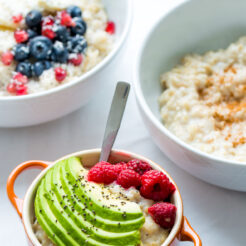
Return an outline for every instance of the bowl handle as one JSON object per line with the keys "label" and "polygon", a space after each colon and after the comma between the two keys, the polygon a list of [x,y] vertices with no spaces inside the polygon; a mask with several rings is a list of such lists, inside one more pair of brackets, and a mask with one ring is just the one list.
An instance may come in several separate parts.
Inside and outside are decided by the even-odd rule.
{"label": "bowl handle", "polygon": [[47,167],[50,163],[48,162],[33,160],[34,161],[29,161],[22,163],[15,168],[11,173],[8,178],[7,183],[7,192],[9,199],[19,215],[22,219],[22,217],[23,199],[17,197],[14,191],[14,185],[17,178],[24,170],[30,168],[34,168],[43,169]]}
{"label": "bowl handle", "polygon": [[183,223],[181,231],[179,236],[179,240],[182,241],[190,241],[194,243],[194,246],[202,246],[202,242],[199,236],[194,230],[189,223],[186,217],[184,215],[183,222]]}

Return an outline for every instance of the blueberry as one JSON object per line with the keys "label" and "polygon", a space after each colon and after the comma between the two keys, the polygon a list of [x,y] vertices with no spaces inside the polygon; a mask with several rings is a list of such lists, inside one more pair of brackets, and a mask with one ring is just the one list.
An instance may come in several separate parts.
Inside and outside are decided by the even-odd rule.
{"label": "blueberry", "polygon": [[29,47],[23,44],[17,44],[14,49],[14,59],[17,61],[22,61],[28,58],[29,56]]}
{"label": "blueberry", "polygon": [[25,20],[27,26],[31,28],[37,26],[41,24],[42,16],[41,12],[37,10],[33,10],[31,11],[26,15]]}
{"label": "blueberry", "polygon": [[31,29],[28,29],[27,31],[29,40],[39,35],[38,34],[36,31],[35,31]]}
{"label": "blueberry", "polygon": [[61,63],[66,63],[68,60],[68,51],[66,47],[64,47],[63,43],[62,43],[58,41],[57,40],[53,46],[51,58],[53,61]]}
{"label": "blueberry", "polygon": [[44,61],[43,62],[44,70],[47,70],[51,68],[52,66],[51,62],[46,60]]}
{"label": "blueberry", "polygon": [[46,59],[50,52],[51,52],[52,44],[51,40],[45,37],[41,36],[36,36],[38,37],[33,38],[30,43],[30,52],[32,56],[38,60],[41,60]]}
{"label": "blueberry", "polygon": [[69,32],[68,29],[64,26],[58,26],[56,30],[55,31],[57,40],[59,40],[63,42],[66,42],[68,39],[70,35],[69,36]]}
{"label": "blueberry", "polygon": [[33,75],[38,77],[42,74],[45,69],[44,64],[43,62],[37,61],[39,62],[35,62],[32,67],[33,73]]}
{"label": "blueberry", "polygon": [[73,27],[71,27],[71,30],[72,34],[77,35],[75,34],[83,35],[85,34],[87,27],[87,26],[86,22],[81,19],[83,18],[76,17],[74,18],[73,19],[76,25]]}
{"label": "blueberry", "polygon": [[67,49],[68,49],[70,53],[81,53],[85,50],[87,46],[87,42],[85,38],[83,36],[77,35],[75,37],[71,37],[67,43]]}
{"label": "blueberry", "polygon": [[26,61],[25,62],[21,62],[17,65],[16,70],[16,71],[21,73],[21,74],[25,75],[30,78],[32,75],[32,67],[30,62]]}
{"label": "blueberry", "polygon": [[77,6],[71,6],[66,9],[66,10],[68,14],[70,14],[71,17],[80,17],[82,16],[82,12],[80,8]]}

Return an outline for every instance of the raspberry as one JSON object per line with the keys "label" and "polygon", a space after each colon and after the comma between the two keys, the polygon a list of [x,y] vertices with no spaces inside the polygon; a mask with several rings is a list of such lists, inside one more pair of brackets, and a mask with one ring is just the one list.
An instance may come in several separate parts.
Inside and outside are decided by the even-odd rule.
{"label": "raspberry", "polygon": [[10,94],[16,93],[16,84],[14,83],[10,83],[6,86],[8,87],[6,88],[9,93],[12,93]]}
{"label": "raspberry", "polygon": [[11,64],[13,60],[14,56],[13,56],[12,52],[8,51],[8,52],[3,53],[1,57],[1,60],[3,64],[7,66]]}
{"label": "raspberry", "polygon": [[114,164],[114,166],[118,174],[120,174],[120,172],[126,169],[127,169],[126,164],[125,162],[121,162]]}
{"label": "raspberry", "polygon": [[92,167],[88,173],[88,181],[93,181],[97,183],[100,183],[109,184],[116,180],[118,176],[118,174],[114,166],[107,162],[102,161],[102,162],[97,163],[94,167]]}
{"label": "raspberry", "polygon": [[22,14],[17,14],[19,15],[12,16],[12,18],[13,22],[17,24],[21,22],[23,19],[23,18]]}
{"label": "raspberry", "polygon": [[137,159],[133,159],[127,163],[127,168],[135,171],[141,175],[142,175],[146,172],[153,169],[152,168],[147,162],[145,162]]}
{"label": "raspberry", "polygon": [[26,84],[28,81],[28,80],[27,76],[24,75],[19,72],[17,73],[13,76],[13,82]]}
{"label": "raspberry", "polygon": [[14,36],[17,43],[22,43],[28,40],[28,33],[26,31],[22,30],[18,30],[14,32]]}
{"label": "raspberry", "polygon": [[43,17],[42,22],[42,26],[52,26],[55,22],[53,17],[51,16],[45,16],[47,17]]}
{"label": "raspberry", "polygon": [[123,187],[127,189],[128,188],[133,187],[137,187],[141,185],[141,182],[140,175],[136,172],[132,170],[128,169],[124,170],[122,170],[119,175],[117,179],[117,183]]}
{"label": "raspberry", "polygon": [[56,33],[53,31],[51,27],[53,26],[43,26],[42,29],[42,35],[50,39],[54,39],[56,37]]}
{"label": "raspberry", "polygon": [[66,11],[63,11],[60,13],[61,25],[69,27],[74,26],[76,25],[72,18]]}
{"label": "raspberry", "polygon": [[111,21],[109,21],[108,20],[107,25],[105,29],[105,31],[109,33],[110,34],[114,34],[115,32],[115,23]]}
{"label": "raspberry", "polygon": [[163,173],[157,170],[151,170],[144,173],[141,177],[141,185],[140,192],[142,196],[148,199],[151,199],[155,201],[159,201],[164,200],[169,197],[169,195],[173,193],[175,189],[174,185],[170,182],[167,176]]}
{"label": "raspberry", "polygon": [[73,64],[74,66],[78,66],[82,63],[83,59],[82,55],[80,54],[75,54],[72,56],[73,57],[69,59],[69,62]]}
{"label": "raspberry", "polygon": [[161,203],[157,203],[148,208],[148,211],[151,216],[156,223],[162,227],[166,229],[171,229],[173,226],[175,222],[176,214],[176,210],[177,210],[176,206],[170,203],[162,202]]}
{"label": "raspberry", "polygon": [[64,68],[58,67],[56,68],[55,69],[55,77],[58,82],[61,82],[66,78],[67,74],[66,70],[62,69]]}

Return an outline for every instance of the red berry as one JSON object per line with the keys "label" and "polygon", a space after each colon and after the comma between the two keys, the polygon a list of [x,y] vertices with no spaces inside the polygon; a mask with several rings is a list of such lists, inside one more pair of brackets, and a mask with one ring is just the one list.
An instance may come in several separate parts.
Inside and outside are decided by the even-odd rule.
{"label": "red berry", "polygon": [[133,159],[127,163],[127,168],[135,171],[141,175],[142,175],[146,172],[150,170],[152,170],[152,168],[148,163],[141,160],[135,159]]}
{"label": "red berry", "polygon": [[27,86],[23,83],[16,83],[16,95],[26,95],[27,93]]}
{"label": "red berry", "polygon": [[82,62],[83,60],[83,56],[80,54],[73,54],[69,60],[69,62],[73,64],[75,66],[79,66]]}
{"label": "red berry", "polygon": [[162,203],[157,203],[148,208],[148,211],[151,216],[156,223],[162,227],[166,229],[171,229],[173,226],[175,222],[176,214],[177,209],[175,205],[171,204],[172,203],[160,202]]}
{"label": "red berry", "polygon": [[14,16],[12,16],[12,18],[13,22],[17,24],[18,23],[20,23],[23,19],[23,18],[22,14],[18,14]]}
{"label": "red berry", "polygon": [[122,170],[119,175],[117,179],[117,183],[123,187],[127,189],[128,188],[133,187],[137,187],[141,185],[141,182],[140,175],[136,172],[132,170],[128,169],[124,170]]}
{"label": "red berry", "polygon": [[148,199],[151,199],[155,201],[159,201],[164,200],[170,196],[175,190],[175,189],[174,185],[170,182],[168,177],[163,173],[161,171],[155,170],[151,170],[144,173],[141,177],[141,185],[140,192],[142,196]]}
{"label": "red berry", "polygon": [[108,20],[107,25],[105,29],[105,31],[109,33],[110,34],[114,34],[115,32],[115,23],[111,21],[109,21]]}
{"label": "red berry", "polygon": [[28,33],[24,30],[18,30],[14,32],[14,36],[17,43],[21,43],[27,41],[28,39]]}
{"label": "red berry", "polygon": [[118,173],[118,174],[122,171],[126,169],[127,169],[126,163],[124,162],[121,162],[114,164],[115,168]]}
{"label": "red berry", "polygon": [[53,17],[51,16],[45,16],[47,17],[43,17],[42,20],[42,26],[49,26],[54,24],[55,22]]}
{"label": "red berry", "polygon": [[26,84],[28,81],[27,77],[26,76],[21,74],[22,73],[16,73],[13,78],[11,84],[10,82],[7,86],[7,91],[10,93],[15,93],[17,95],[26,95],[27,93],[27,88]]}
{"label": "red berry", "polygon": [[3,64],[7,66],[11,64],[13,60],[14,56],[13,56],[12,52],[8,51],[4,53],[3,53],[1,57],[1,60]]}
{"label": "red berry", "polygon": [[54,39],[56,37],[56,33],[52,30],[51,26],[43,26],[42,29],[42,35],[45,36],[50,39]]}
{"label": "red berry", "polygon": [[60,12],[60,19],[61,23],[60,24],[64,26],[71,27],[71,26],[75,26],[76,24],[73,20],[71,16],[65,11],[61,11],[63,12]]}
{"label": "red berry", "polygon": [[18,82],[21,83],[25,84],[29,81],[28,80],[27,76],[24,75],[19,72],[17,73],[13,76],[13,82],[18,83]]}
{"label": "red berry", "polygon": [[14,83],[10,83],[6,86],[8,87],[6,88],[9,93],[12,93],[10,94],[16,93],[16,84]]}
{"label": "red berry", "polygon": [[118,176],[118,174],[114,166],[107,162],[99,162],[93,167],[92,167],[88,173],[88,180],[91,181],[98,183],[109,184],[116,180]]}
{"label": "red berry", "polygon": [[64,68],[58,67],[56,68],[55,69],[55,77],[58,82],[61,82],[66,78],[67,74],[66,70],[62,69]]}

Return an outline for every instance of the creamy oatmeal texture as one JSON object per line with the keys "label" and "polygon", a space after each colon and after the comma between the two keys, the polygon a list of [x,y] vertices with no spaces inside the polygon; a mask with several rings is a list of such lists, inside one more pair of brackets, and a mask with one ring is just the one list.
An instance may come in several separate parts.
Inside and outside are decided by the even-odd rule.
{"label": "creamy oatmeal texture", "polygon": [[[109,185],[110,191],[114,194],[120,195],[121,199],[129,200],[138,204],[143,212],[143,213],[145,217],[145,222],[142,228],[141,229],[141,246],[161,246],[168,236],[169,232],[169,230],[165,230],[155,223],[151,217],[148,213],[148,207],[152,206],[155,203],[151,200],[149,200],[144,198],[140,195],[139,191],[134,188],[130,188],[127,190],[118,185],[113,183],[113,184]],[[41,243],[42,246],[53,246],[54,244],[50,241],[45,233],[39,224],[38,224],[36,220],[33,225],[33,229],[36,236]]]}
{"label": "creamy oatmeal texture", "polygon": [[[88,47],[82,63],[80,66],[76,66],[69,64],[64,64],[60,66],[67,70],[67,76],[62,83],[63,84],[77,78],[92,68],[102,60],[111,51],[113,44],[113,36],[106,32],[105,29],[108,18],[101,0],[73,0],[72,4],[80,7],[83,12],[83,18],[87,24],[87,30],[85,36],[88,43]],[[19,0],[21,1],[13,0],[0,0],[0,55],[8,50],[11,50],[16,44],[13,33],[17,25],[13,23],[12,16],[22,13],[25,16],[30,10],[37,9],[44,11],[53,11],[62,10],[71,5],[71,1],[65,0]],[[47,90],[55,87],[60,84],[55,80],[54,69],[59,64],[57,64],[52,68],[43,72],[43,74],[38,78],[33,78],[29,79],[28,88],[28,94]],[[7,84],[11,81],[16,65],[15,61],[11,66],[4,66],[0,61],[0,96],[11,96],[6,90]]]}
{"label": "creamy oatmeal texture", "polygon": [[185,56],[182,62],[182,64],[161,76],[161,83],[164,89],[162,94],[159,99],[161,110],[161,115],[164,125],[173,133],[184,141],[196,148],[213,155],[224,158],[244,162],[246,161],[246,37],[242,37],[236,43],[232,43],[227,49],[214,52],[211,51],[203,55],[194,54]]}

